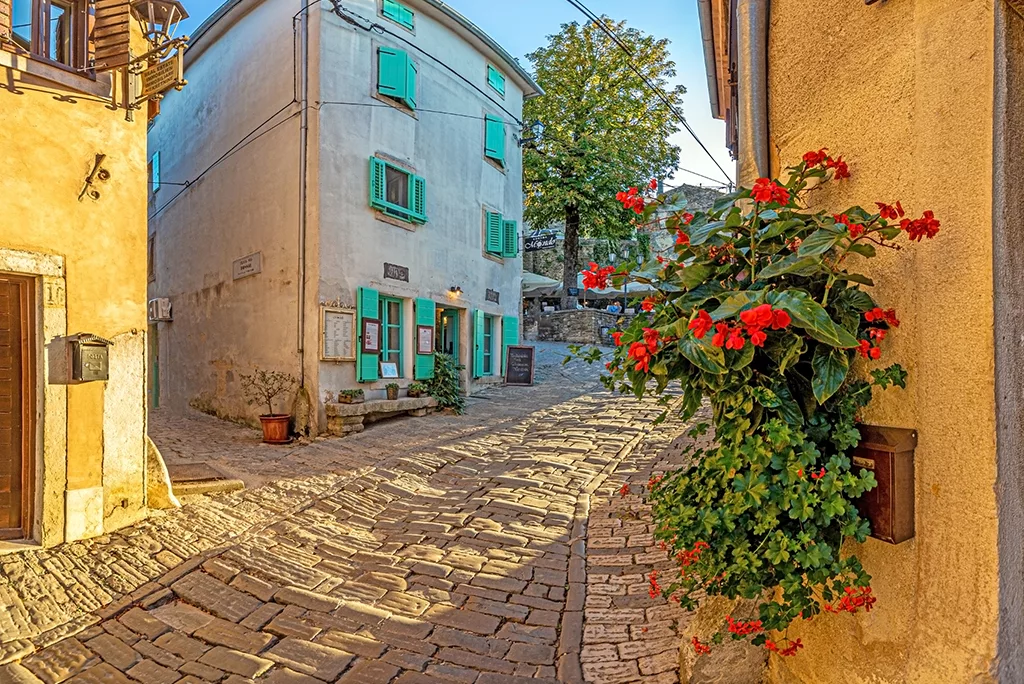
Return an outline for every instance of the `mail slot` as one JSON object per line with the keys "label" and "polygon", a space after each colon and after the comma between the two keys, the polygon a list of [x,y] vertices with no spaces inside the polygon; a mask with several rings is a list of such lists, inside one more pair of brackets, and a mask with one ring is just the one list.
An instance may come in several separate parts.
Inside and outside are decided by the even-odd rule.
{"label": "mail slot", "polygon": [[901,428],[861,425],[860,430],[862,438],[852,455],[854,472],[872,471],[878,484],[857,501],[857,507],[861,515],[870,521],[872,537],[895,545],[912,538],[915,532],[914,452],[917,442],[917,430]]}
{"label": "mail slot", "polygon": [[71,346],[72,368],[72,381],[79,382],[105,381],[109,379],[109,361],[108,348],[112,343],[108,340],[92,334],[77,334],[68,339]]}

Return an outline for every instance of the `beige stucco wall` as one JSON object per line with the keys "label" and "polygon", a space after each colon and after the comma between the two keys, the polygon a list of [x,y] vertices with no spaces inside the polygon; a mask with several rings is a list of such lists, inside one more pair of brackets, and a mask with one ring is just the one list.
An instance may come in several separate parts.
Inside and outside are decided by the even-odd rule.
{"label": "beige stucco wall", "polygon": [[[0,203],[3,219],[0,223],[0,269],[36,276],[38,325],[35,333],[39,372],[37,380],[38,448],[34,536],[47,544],[101,533],[145,516],[145,385],[141,369],[145,368],[146,290],[146,115],[127,123],[123,110],[111,111],[108,100],[97,94],[103,88],[70,74],[60,76],[64,84],[25,72],[25,62],[0,51]],[[64,335],[82,332],[93,333],[114,341],[110,354],[110,381],[67,386]],[[77,199],[99,153],[107,155],[102,164],[111,178],[96,185],[100,199]]]}
{"label": "beige stucco wall", "polygon": [[769,108],[773,158],[784,164],[797,161],[805,151],[824,146],[848,159],[854,177],[814,196],[815,205],[834,209],[900,200],[913,215],[932,208],[943,223],[938,239],[876,258],[866,270],[876,280],[875,299],[898,310],[902,325],[884,346],[883,363],[900,362],[910,371],[908,390],[881,393],[865,415],[867,422],[919,429],[916,457],[916,538],[897,547],[875,541],[849,546],[872,576],[877,605],[870,614],[827,616],[789,630],[807,646],[798,657],[770,661],[773,682],[987,682],[997,644],[998,596],[992,262],[993,0],[898,0],[871,6],[844,0],[776,0],[772,3],[769,45]]}

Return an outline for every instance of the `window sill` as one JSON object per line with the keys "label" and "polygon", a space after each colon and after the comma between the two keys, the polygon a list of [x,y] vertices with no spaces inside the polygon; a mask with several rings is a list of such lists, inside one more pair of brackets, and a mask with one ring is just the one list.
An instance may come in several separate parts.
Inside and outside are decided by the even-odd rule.
{"label": "window sill", "polygon": [[373,98],[407,115],[418,121],[418,117],[415,110],[412,109],[403,103],[386,96],[382,95],[374,89],[372,93]]}
{"label": "window sill", "polygon": [[496,169],[504,175],[507,175],[508,172],[505,164],[485,155],[484,159],[488,164]]}
{"label": "window sill", "polygon": [[503,257],[486,252],[484,252],[483,255],[485,258],[498,264],[503,265],[505,264],[505,260]]}
{"label": "window sill", "polygon": [[398,227],[410,232],[415,232],[422,226],[427,224],[420,224],[406,221],[389,215],[379,210],[373,209],[376,220]]}
{"label": "window sill", "polygon": [[[52,64],[27,55],[16,54],[7,49],[0,49],[0,68],[7,68],[34,76],[57,85],[82,93],[109,100],[111,96],[111,74],[99,74],[94,78],[78,74],[65,67]],[[12,87],[17,89],[17,82]]]}

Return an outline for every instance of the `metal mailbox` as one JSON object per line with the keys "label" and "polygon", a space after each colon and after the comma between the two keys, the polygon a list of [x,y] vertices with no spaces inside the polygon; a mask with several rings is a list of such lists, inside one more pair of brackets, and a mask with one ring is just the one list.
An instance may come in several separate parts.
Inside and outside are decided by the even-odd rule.
{"label": "metal mailbox", "polygon": [[878,484],[874,489],[864,494],[857,502],[857,507],[861,515],[869,520],[871,527],[871,537],[896,545],[912,538],[915,533],[915,507],[914,452],[917,442],[917,431],[911,429],[862,425],[860,429],[862,438],[852,455],[854,469],[873,471]]}
{"label": "metal mailbox", "polygon": [[68,339],[71,346],[71,366],[73,382],[82,382],[105,381],[109,379],[109,358],[108,349],[112,342],[96,335],[80,333]]}

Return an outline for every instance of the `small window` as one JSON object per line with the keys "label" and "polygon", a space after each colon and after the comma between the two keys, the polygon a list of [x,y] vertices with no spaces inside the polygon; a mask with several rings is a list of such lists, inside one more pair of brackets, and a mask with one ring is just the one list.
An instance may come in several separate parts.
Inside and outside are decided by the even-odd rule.
{"label": "small window", "polygon": [[403,347],[403,335],[402,300],[388,297],[380,297],[379,314],[381,325],[381,349],[380,362],[385,363],[395,363],[399,371],[399,377],[404,377],[402,361]]}
{"label": "small window", "polygon": [[155,244],[155,234],[149,236],[148,240],[147,263],[147,269],[148,281],[152,282],[156,280],[155,259],[156,261]]}
{"label": "small window", "polygon": [[155,152],[147,166],[147,170],[151,197],[159,191],[160,187],[160,152]]}
{"label": "small window", "polygon": [[517,257],[519,252],[518,222],[511,220],[505,220],[501,213],[485,212],[485,236],[484,240],[486,253],[496,257],[513,258]]}
{"label": "small window", "polygon": [[396,0],[383,0],[382,9],[382,16],[411,31],[414,30],[415,15],[413,11]]}
{"label": "small window", "polygon": [[494,161],[503,167],[505,161],[506,131],[504,122],[500,117],[493,115],[486,115],[485,120],[485,157]]}
{"label": "small window", "polygon": [[395,48],[381,47],[378,50],[378,82],[377,89],[379,94],[396,101],[412,110],[416,110],[416,91],[418,68],[406,52]]}
{"label": "small window", "polygon": [[506,89],[506,82],[505,77],[494,67],[488,64],[487,71],[487,81],[489,86],[504,98]]}
{"label": "small window", "polygon": [[79,70],[88,69],[88,29],[89,3],[85,0],[13,0],[11,7],[12,39],[17,46],[34,56]]}
{"label": "small window", "polygon": [[483,330],[483,375],[489,376],[494,374],[493,367],[493,340],[494,318],[491,316],[485,316]]}
{"label": "small window", "polygon": [[370,192],[370,206],[388,215],[411,223],[422,224],[427,223],[426,210],[426,180],[413,174],[407,170],[373,156],[370,161],[371,165]]}

